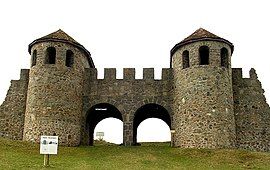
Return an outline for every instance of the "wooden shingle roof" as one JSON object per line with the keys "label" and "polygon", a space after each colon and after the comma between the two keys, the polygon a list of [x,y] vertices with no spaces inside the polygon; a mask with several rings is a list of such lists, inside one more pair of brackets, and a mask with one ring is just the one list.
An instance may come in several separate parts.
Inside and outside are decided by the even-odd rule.
{"label": "wooden shingle roof", "polygon": [[30,43],[28,47],[28,51],[31,55],[31,49],[33,45],[38,43],[45,42],[61,42],[70,44],[82,50],[86,55],[88,59],[89,63],[91,67],[95,67],[93,62],[91,56],[90,52],[82,45],[80,44],[71,37],[66,33],[62,30],[60,29],[52,33],[42,37],[35,40],[31,43]]}
{"label": "wooden shingle roof", "polygon": [[63,31],[60,29],[52,33],[38,39],[36,40],[55,39],[64,40],[75,43],[80,44],[71,37]]}
{"label": "wooden shingle roof", "polygon": [[189,36],[174,46],[171,50],[171,56],[181,47],[187,44],[188,44],[199,41],[216,41],[223,42],[227,44],[231,47],[231,52],[233,52],[234,47],[232,43],[227,40],[220,37],[202,28],[200,28],[197,30]]}

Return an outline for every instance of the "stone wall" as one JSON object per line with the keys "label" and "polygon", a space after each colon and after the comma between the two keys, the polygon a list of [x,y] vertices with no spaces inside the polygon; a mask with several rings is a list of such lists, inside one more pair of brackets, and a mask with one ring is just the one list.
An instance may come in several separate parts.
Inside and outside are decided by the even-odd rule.
{"label": "stone wall", "polygon": [[133,142],[133,127],[134,115],[139,108],[147,104],[151,104],[151,103],[159,105],[163,107],[168,111],[172,118],[171,104],[172,74],[172,69],[162,69],[162,80],[154,80],[154,69],[151,68],[143,70],[143,79],[135,79],[135,68],[124,68],[124,74],[123,79],[116,79],[116,69],[105,69],[104,79],[97,79],[97,69],[87,69],[85,74],[84,93],[83,119],[82,130],[83,136],[82,143],[87,144],[87,140],[89,140],[88,130],[86,127],[87,122],[85,122],[89,109],[97,104],[102,103],[108,103],[114,106],[121,112],[123,120],[124,126],[124,137],[123,141],[125,145],[131,145]]}
{"label": "stone wall", "polygon": [[267,104],[261,84],[257,77],[255,70],[253,69],[250,70],[250,78],[242,78],[242,68],[237,68],[233,70],[233,82],[234,102],[234,106],[236,125],[236,136],[237,142],[236,144],[237,148],[254,150],[261,151],[270,151],[270,109],[268,104]]}
{"label": "stone wall", "polygon": [[[177,50],[172,57],[172,65],[174,72],[174,80],[173,107],[174,117],[175,135],[174,142],[176,146],[184,147],[203,148],[226,148],[234,147],[235,143],[235,124],[233,108],[233,97],[231,81],[230,56],[231,53],[230,48],[227,44],[221,42],[209,41],[204,41],[200,42],[197,42],[186,45]],[[199,48],[202,46],[209,46],[209,65],[199,65]],[[221,66],[221,60],[220,51],[224,46],[229,52],[229,68]],[[182,55],[185,50],[189,51],[190,68],[183,68]]]}
{"label": "stone wall", "polygon": [[[116,79],[116,69],[105,69],[104,79],[97,79],[97,71],[95,68],[85,69],[83,82],[80,84],[83,86],[82,97],[77,100],[83,100],[83,105],[80,113],[69,115],[63,110],[54,111],[51,107],[52,112],[37,112],[36,117],[27,117],[25,121],[37,121],[28,128],[40,135],[45,134],[52,135],[55,131],[60,137],[61,145],[70,145],[87,144],[89,137],[88,129],[86,129],[86,118],[89,113],[89,109],[100,103],[108,103],[114,106],[120,111],[124,125],[123,133],[124,135],[123,144],[130,145],[134,144],[134,125],[134,115],[138,109],[147,104],[153,103],[164,107],[170,114],[172,123],[171,128],[181,132],[175,134],[174,142],[176,146],[187,147],[205,147],[209,148],[226,147],[232,147],[236,136],[235,148],[246,149],[260,151],[269,151],[270,145],[270,109],[263,94],[264,91],[254,69],[250,69],[250,78],[243,78],[242,73],[242,69],[232,68],[233,100],[234,104],[232,109],[229,104],[231,99],[228,86],[230,83],[229,72],[224,68],[191,65],[191,68],[181,69],[178,68],[162,70],[162,80],[154,80],[154,69],[144,69],[144,74],[143,79],[135,79],[135,69],[131,68],[124,68],[124,79]],[[18,140],[22,140],[27,96],[29,76],[29,69],[21,70],[20,80],[12,80],[5,100],[0,107],[0,136]],[[29,98],[40,107],[46,104],[46,108],[55,106],[59,109],[78,106],[76,100],[72,100],[73,104],[65,104],[64,107],[58,107],[60,102],[67,102],[70,96],[66,95],[59,97],[62,93],[67,94],[67,82],[64,87],[59,80],[48,76],[53,71],[54,75],[61,75],[63,80],[74,82],[70,79],[66,79],[65,74],[69,76],[74,74],[66,70],[61,72],[55,68],[46,71],[45,68],[40,67],[36,70],[32,71],[32,79],[42,81],[36,76],[42,73],[42,77],[47,77],[45,81],[46,85],[39,82],[40,85],[38,91],[31,85],[29,86],[35,93]],[[40,98],[42,96],[37,97],[37,92],[44,92],[47,91],[43,98],[48,99],[42,104]],[[67,140],[72,139],[72,135],[78,136],[72,144]],[[78,127],[73,126],[71,121],[78,122]],[[57,98],[49,101],[47,95]],[[234,135],[234,120],[236,127],[235,126],[236,134]],[[172,106],[173,100],[178,103]],[[234,116],[230,115],[234,109]],[[176,55],[173,60],[180,56]],[[174,84],[172,80],[177,80]],[[176,60],[173,64],[177,64]],[[56,86],[55,90],[52,86]],[[73,95],[72,99],[76,99]]]}
{"label": "stone wall", "polygon": [[27,91],[28,83],[29,70],[28,69],[25,69],[21,70],[20,80],[12,80],[8,91],[6,97],[4,101],[0,107],[0,137],[4,137],[17,140],[22,140],[23,136],[24,118],[24,116],[26,104]]}

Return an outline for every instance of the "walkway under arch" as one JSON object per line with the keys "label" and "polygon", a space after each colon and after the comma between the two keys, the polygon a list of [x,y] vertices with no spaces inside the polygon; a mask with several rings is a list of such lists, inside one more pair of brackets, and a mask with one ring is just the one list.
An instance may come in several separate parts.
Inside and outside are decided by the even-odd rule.
{"label": "walkway under arch", "polygon": [[136,145],[137,143],[137,129],[140,123],[145,120],[149,118],[157,118],[163,120],[170,128],[171,130],[171,119],[170,115],[166,109],[163,106],[153,103],[149,104],[147,104],[140,107],[135,113],[133,123],[133,145]]}
{"label": "walkway under arch", "polygon": [[114,106],[110,104],[106,103],[101,103],[93,106],[88,110],[86,120],[86,128],[89,133],[89,140],[88,138],[89,143],[87,144],[92,145],[93,145],[94,139],[94,130],[97,124],[102,120],[106,118],[110,118],[110,117],[119,119],[119,120],[123,121],[123,119],[122,115],[118,109]]}
{"label": "walkway under arch", "polygon": [[167,124],[167,123],[160,119],[156,118],[148,118],[140,123],[137,129],[137,141],[138,143],[145,142],[167,142],[171,141],[171,135],[170,128]]}
{"label": "walkway under arch", "polygon": [[123,121],[120,120],[115,118],[109,117],[111,118],[106,118],[102,120],[98,123],[94,129],[94,140],[97,140],[101,137],[96,136],[96,133],[99,132],[104,132],[104,136],[101,138],[107,142],[117,144],[122,144],[123,142]]}

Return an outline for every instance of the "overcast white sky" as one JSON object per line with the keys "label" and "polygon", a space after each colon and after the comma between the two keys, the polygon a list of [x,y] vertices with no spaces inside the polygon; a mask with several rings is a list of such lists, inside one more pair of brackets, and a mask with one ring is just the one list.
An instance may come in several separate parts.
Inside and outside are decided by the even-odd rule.
{"label": "overcast white sky", "polygon": [[[174,0],[138,0],[134,1],[122,0],[98,0],[94,1],[88,0],[78,0],[74,1],[62,0],[48,0],[44,1],[30,0],[9,0],[0,2],[0,47],[1,51],[0,56],[1,60],[0,65],[0,101],[3,101],[10,84],[10,79],[19,79],[20,68],[29,68],[30,56],[27,51],[27,46],[35,39],[44,36],[61,28],[90,51],[94,62],[99,72],[99,77],[102,77],[103,68],[117,68],[117,77],[122,78],[122,68],[127,67],[131,67],[135,68],[139,74],[135,77],[142,77],[142,68],[153,67],[156,69],[157,78],[160,78],[161,68],[169,68],[170,49],[177,43],[192,33],[198,28],[203,27],[211,32],[232,42],[235,46],[235,50],[232,59],[232,67],[243,68],[245,77],[250,68],[254,67],[265,91],[268,102],[270,101],[270,81],[269,52],[270,26],[269,22],[270,10],[270,3],[266,0],[242,1],[228,0],[224,1],[210,0],[190,0],[186,1]],[[151,122],[151,126],[162,126],[152,120],[147,120]],[[113,123],[115,121],[110,121],[109,126]],[[164,123],[163,129],[167,128]],[[159,136],[166,136],[166,133]],[[147,128],[146,124],[142,127]]]}

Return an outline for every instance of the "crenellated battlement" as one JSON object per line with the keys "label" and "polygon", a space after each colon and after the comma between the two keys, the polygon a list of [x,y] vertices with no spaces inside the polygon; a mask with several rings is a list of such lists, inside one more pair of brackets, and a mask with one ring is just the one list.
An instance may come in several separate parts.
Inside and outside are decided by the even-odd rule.
{"label": "crenellated battlement", "polygon": [[29,71],[31,70],[27,69],[21,69],[20,76],[20,80],[28,80],[29,78]]}
{"label": "crenellated battlement", "polygon": [[165,81],[170,80],[173,78],[172,69],[170,68],[163,68],[162,71],[162,78],[160,79],[155,79],[154,76],[154,68],[143,68],[143,78],[141,79],[136,79],[135,77],[136,73],[136,69],[134,68],[123,68],[123,79],[117,79],[116,76],[117,73],[116,68],[104,68],[104,78],[102,79],[98,79],[98,72],[96,68],[88,68],[86,69],[85,70],[85,79],[96,80],[125,80],[129,81],[134,80],[143,80],[147,81],[152,80],[163,80]]}
{"label": "crenellated battlement", "polygon": [[236,86],[244,88],[251,88],[252,86],[253,90],[261,91],[259,92],[263,93],[265,91],[262,88],[261,82],[258,79],[258,75],[257,77],[256,70],[253,68],[251,68],[249,72],[249,77],[247,78],[243,77],[243,73],[242,68],[233,68],[232,70],[232,74],[233,86]]}
{"label": "crenellated battlement", "polygon": [[249,78],[244,78],[243,76],[243,72],[242,68],[232,68],[232,73],[233,77],[231,78],[236,79],[252,79],[254,80],[258,78],[256,71],[254,68],[251,68],[249,72]]}
{"label": "crenellated battlement", "polygon": [[250,69],[249,73],[249,77],[247,78],[243,77],[243,72],[242,68],[232,68],[232,77],[234,85],[236,83],[254,82],[254,81],[258,82],[258,77],[255,69],[253,68]]}

